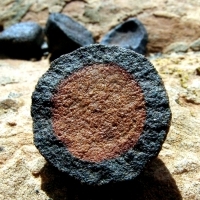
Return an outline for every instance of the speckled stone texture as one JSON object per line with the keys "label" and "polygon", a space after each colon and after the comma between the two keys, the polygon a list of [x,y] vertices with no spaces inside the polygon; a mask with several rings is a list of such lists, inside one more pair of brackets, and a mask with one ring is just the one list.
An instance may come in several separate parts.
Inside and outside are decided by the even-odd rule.
{"label": "speckled stone texture", "polygon": [[106,45],[117,45],[121,47],[133,50],[138,53],[143,54],[147,53],[146,52],[146,47],[148,39],[148,35],[146,30],[144,26],[138,19],[134,18],[131,18],[126,21],[118,25],[106,34],[102,39],[100,43]]}
{"label": "speckled stone texture", "polygon": [[[157,156],[165,139],[169,129],[171,117],[168,98],[162,80],[150,62],[146,58],[141,55],[129,50],[115,46],[95,45],[81,48],[69,54],[64,55],[54,61],[49,69],[39,80],[32,95],[32,102],[31,113],[33,120],[34,142],[42,155],[52,164],[57,168],[84,183],[91,185],[102,185],[111,182],[116,182],[135,179],[143,170],[148,162]],[[126,152],[119,156],[112,159],[108,159],[101,162],[92,162],[84,161],[75,157],[69,152],[67,148],[54,134],[52,124],[52,98],[55,93],[57,88],[61,81],[65,79],[73,73],[85,66],[96,64],[107,64],[112,63],[116,64],[124,69],[132,75],[133,79],[137,81],[143,92],[146,105],[146,118],[143,130],[136,144]]]}
{"label": "speckled stone texture", "polygon": [[82,25],[68,16],[63,14],[57,13],[51,13],[49,17],[46,26],[45,33],[47,37],[48,41],[49,49],[50,53],[52,54],[50,59],[53,60],[66,53],[72,52],[80,47],[95,43],[94,42],[93,39],[91,32],[90,32]]}
{"label": "speckled stone texture", "polygon": [[36,58],[39,59],[42,55],[41,46],[44,40],[44,35],[43,30],[41,26],[34,22],[22,22],[11,26],[6,29],[2,32],[0,34],[0,54],[1,54],[7,57],[17,58],[24,59]]}
{"label": "speckled stone texture", "polygon": [[80,159],[91,162],[100,162],[104,160],[111,159],[119,156],[128,150],[136,144],[143,130],[144,124],[146,117],[146,110],[144,96],[140,87],[130,74],[115,64],[94,64],[96,65],[86,66],[74,73],[59,84],[58,88],[52,99],[52,118],[54,134],[64,143],[71,154]]}

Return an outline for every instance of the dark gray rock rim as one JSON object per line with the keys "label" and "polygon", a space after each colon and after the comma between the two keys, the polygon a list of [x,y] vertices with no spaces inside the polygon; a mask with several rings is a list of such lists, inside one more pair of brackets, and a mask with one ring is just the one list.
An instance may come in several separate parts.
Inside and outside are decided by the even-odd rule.
{"label": "dark gray rock rim", "polygon": [[[130,50],[115,46],[95,45],[80,48],[73,52],[62,56],[54,61],[47,72],[39,80],[32,95],[32,102],[31,113],[33,120],[34,142],[42,155],[52,164],[61,171],[66,172],[71,176],[79,180],[83,183],[91,185],[102,185],[111,182],[115,182],[129,180],[136,178],[142,171],[148,162],[158,155],[169,129],[171,117],[171,113],[167,94],[162,81],[159,75],[153,66],[145,57]],[[83,161],[72,156],[63,144],[56,137],[53,132],[51,117],[51,98],[60,82],[74,72],[82,67],[94,64],[103,64],[105,63],[113,63],[123,68],[132,75],[142,89],[144,94],[147,115],[143,131],[136,145],[124,154],[116,158],[97,163]]]}

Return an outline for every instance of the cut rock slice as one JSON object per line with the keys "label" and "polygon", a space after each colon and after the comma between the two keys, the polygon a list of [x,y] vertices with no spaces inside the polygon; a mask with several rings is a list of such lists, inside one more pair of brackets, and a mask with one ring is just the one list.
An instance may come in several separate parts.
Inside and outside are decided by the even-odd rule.
{"label": "cut rock slice", "polygon": [[138,19],[134,18],[131,18],[121,24],[118,25],[106,34],[102,39],[100,43],[106,45],[117,45],[121,47],[133,50],[138,53],[143,54],[147,53],[146,52],[146,47],[148,39],[148,35],[146,30],[144,26]]}
{"label": "cut rock slice", "polygon": [[34,142],[42,155],[52,164],[60,170],[65,172],[84,183],[92,185],[100,185],[112,182],[116,182],[134,179],[140,174],[148,162],[158,155],[169,129],[171,117],[168,98],[162,80],[152,65],[145,57],[130,50],[114,46],[96,45],[98,44],[80,48],[69,54],[64,55],[52,62],[50,69],[42,76],[38,83],[32,96],[32,102],[31,113],[33,120]]}

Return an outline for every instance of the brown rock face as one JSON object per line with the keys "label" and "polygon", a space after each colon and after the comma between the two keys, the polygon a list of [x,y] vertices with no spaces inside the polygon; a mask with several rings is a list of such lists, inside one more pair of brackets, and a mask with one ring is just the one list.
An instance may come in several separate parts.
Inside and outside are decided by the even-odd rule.
{"label": "brown rock face", "polygon": [[60,83],[60,85],[52,100],[54,107],[52,111],[53,119],[53,128],[56,135],[66,146],[71,153],[76,157],[85,161],[98,162],[118,156],[128,150],[135,145],[139,137],[142,132],[144,123],[146,116],[144,96],[140,87],[128,73],[117,65],[98,64],[98,65],[87,66],[81,69]]}

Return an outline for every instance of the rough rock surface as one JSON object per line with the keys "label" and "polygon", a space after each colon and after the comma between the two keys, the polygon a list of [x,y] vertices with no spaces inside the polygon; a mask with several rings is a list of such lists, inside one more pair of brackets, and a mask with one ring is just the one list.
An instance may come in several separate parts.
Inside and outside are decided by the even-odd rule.
{"label": "rough rock surface", "polygon": [[148,35],[145,28],[141,22],[137,19],[135,18],[131,18],[120,24],[115,27],[104,36],[100,42],[101,44],[108,45],[117,45],[124,48],[130,49],[136,52],[141,54],[145,54],[146,52],[146,47],[148,40]]}
{"label": "rough rock surface", "polygon": [[0,60],[1,73],[1,77],[9,77],[10,81],[0,86],[1,94],[1,101],[10,98],[14,101],[14,107],[10,106],[10,108],[0,107],[0,199],[10,200],[17,199],[36,199],[40,200],[57,199],[120,199],[122,192],[128,199],[134,196],[138,199],[174,199],[195,200],[200,199],[200,164],[199,160],[200,152],[200,83],[199,68],[200,60],[200,56],[199,52],[195,53],[190,52],[183,54],[172,54],[168,56],[157,57],[157,55],[152,55],[150,58],[162,77],[169,96],[172,113],[172,124],[166,140],[158,157],[147,168],[144,173],[140,176],[136,182],[130,182],[120,185],[114,185],[99,187],[93,187],[85,186],[71,179],[48,164],[40,154],[33,144],[32,120],[30,115],[31,95],[39,78],[49,67],[48,59],[35,62],[7,60]]}
{"label": "rough rock surface", "polygon": [[[112,182],[116,182],[135,179],[141,172],[149,161],[156,157],[160,151],[169,129],[171,118],[171,113],[167,95],[161,79],[154,68],[145,57],[130,50],[114,46],[96,45],[90,45],[79,49],[67,55],[64,55],[52,62],[50,69],[46,72],[38,82],[32,97],[32,101],[31,114],[33,118],[34,143],[44,157],[54,166],[60,170],[74,177],[84,183],[91,185],[101,185]],[[73,112],[77,106],[68,107],[68,103],[67,96],[73,93],[65,93],[60,96],[66,95],[64,100],[60,99],[59,94],[55,93],[61,81],[65,80],[84,66],[99,64],[112,64],[116,64],[131,75],[141,89],[144,96],[145,107],[143,103],[139,102],[136,109],[131,104],[137,104],[137,99],[140,93],[131,94],[135,97],[129,104],[129,109],[126,108],[126,103],[119,108],[115,107],[115,113],[125,113],[134,111],[138,115],[133,117],[138,122],[134,122],[134,125],[130,123],[129,127],[134,126],[143,127],[140,134],[134,143],[129,143],[135,136],[132,135],[127,142],[128,132],[132,132],[130,128],[124,134],[125,124],[120,117],[121,135],[120,139],[125,141],[118,144],[118,140],[111,135],[118,132],[111,132],[111,126],[106,125],[106,130],[100,129],[101,133],[96,146],[90,145],[91,141],[95,143],[97,138],[95,131],[98,127],[92,127],[91,122],[86,122],[91,120],[87,115],[91,115],[94,122],[96,114],[94,110],[90,111],[90,108],[94,103],[91,96],[87,100],[87,96],[80,96],[81,88],[79,88],[77,94],[73,96],[73,104],[81,104],[80,109],[84,111],[78,115],[84,115],[85,121],[76,116],[79,111]],[[78,146],[78,152],[83,151],[87,152],[94,151],[98,151],[98,155],[102,153],[103,149],[98,150],[98,144],[102,142],[101,146],[106,145],[109,138],[102,140],[102,135],[105,139],[107,133],[116,142],[109,151],[113,151],[117,144],[119,148],[116,151],[116,156],[109,156],[99,160],[92,152],[92,160],[84,159],[88,157],[79,153],[74,155],[71,147],[76,146],[79,141],[70,139],[70,148],[65,146],[61,136],[63,132],[67,133],[69,126],[66,131],[62,123],[73,123],[80,130],[76,132],[72,129],[68,134],[74,134],[76,138],[81,135],[82,130],[91,132],[93,136],[92,140],[88,139],[85,145],[81,145],[86,139],[90,137],[90,133],[84,135]],[[96,100],[96,107],[99,107],[99,112],[104,112],[103,116],[98,114],[98,118],[103,118],[108,123],[112,123],[107,110],[111,111],[110,105],[106,110],[100,107],[104,106]],[[67,121],[68,116],[67,114],[69,109],[77,118],[69,118],[72,120]],[[99,88],[91,89],[88,86],[86,93],[92,93],[96,97],[95,91]],[[91,129],[78,126],[76,123],[80,124],[84,123],[89,125]],[[87,84],[92,77],[88,77],[87,82],[80,81],[82,87]],[[54,132],[62,126],[59,136]],[[108,92],[107,100],[113,96],[112,92]],[[66,109],[63,117],[59,110]],[[115,94],[115,98],[120,99],[116,89]],[[111,119],[116,123],[114,112]],[[58,103],[52,102],[54,98],[58,98]],[[145,122],[139,120],[145,115]],[[59,127],[55,128],[55,124],[59,122]],[[120,129],[117,123],[114,129]],[[58,115],[59,119],[52,120]],[[132,131],[136,134],[137,128]],[[120,85],[115,79],[115,84]],[[60,106],[54,107],[54,103]],[[52,110],[56,112],[55,117]],[[110,85],[113,85],[113,78]],[[107,84],[102,87],[109,87]],[[116,105],[117,100],[113,99]],[[70,88],[71,89],[75,83],[73,83]],[[87,150],[86,145],[90,147]],[[103,92],[101,89],[98,93]],[[108,149],[111,144],[109,142]],[[92,75],[94,76],[95,69]],[[97,78],[96,82],[100,81]],[[126,80],[127,85],[129,80]],[[83,114],[87,111],[88,114]],[[65,104],[63,109],[63,103]]]}
{"label": "rough rock surface", "polygon": [[3,31],[0,34],[0,53],[1,53],[6,56],[13,58],[25,59],[36,58],[41,58],[42,54],[41,46],[44,41],[44,35],[43,30],[41,26],[34,22],[22,22],[11,26],[7,28]]}
{"label": "rough rock surface", "polygon": [[88,45],[94,43],[92,35],[86,28],[79,23],[68,16],[63,14],[57,13],[53,13],[49,16],[45,29],[45,33],[47,37],[48,47],[49,45],[49,50],[51,53],[51,58],[50,58],[52,61],[57,58],[64,54],[69,53],[75,50],[80,47]]}

